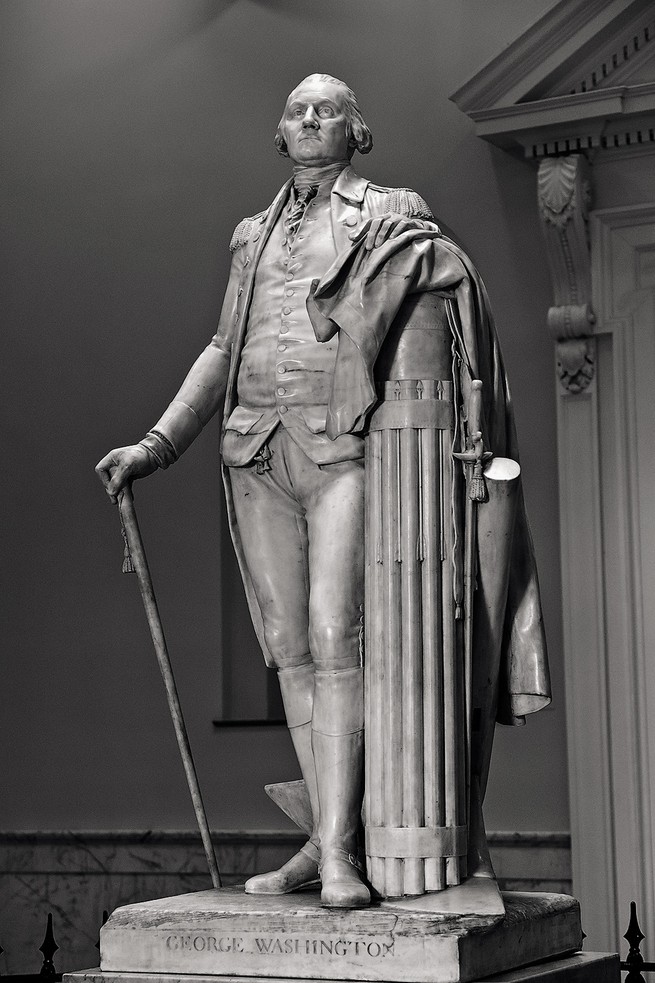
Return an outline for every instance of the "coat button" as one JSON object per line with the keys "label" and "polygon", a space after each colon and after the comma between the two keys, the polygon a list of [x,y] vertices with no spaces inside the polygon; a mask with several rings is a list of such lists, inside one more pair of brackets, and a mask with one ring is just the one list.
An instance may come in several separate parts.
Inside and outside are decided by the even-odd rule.
{"label": "coat button", "polygon": [[281,374],[286,372],[286,366],[284,365],[279,365],[278,368],[278,372],[281,373]]}
{"label": "coat button", "polygon": [[279,352],[283,352],[287,350],[287,345],[285,344],[279,344],[277,348],[277,349]]}
{"label": "coat button", "polygon": [[288,409],[289,408],[285,405],[281,405],[279,408],[279,412],[282,413],[286,413]]}
{"label": "coat button", "polygon": [[286,395],[286,389],[278,386],[277,391],[277,395],[282,396]]}
{"label": "coat button", "polygon": [[284,315],[288,315],[292,312],[292,308],[288,306],[285,306],[283,309],[283,313]]}
{"label": "coat button", "polygon": [[351,227],[356,225],[358,224],[358,220],[356,216],[350,216],[346,217],[345,223],[346,225]]}

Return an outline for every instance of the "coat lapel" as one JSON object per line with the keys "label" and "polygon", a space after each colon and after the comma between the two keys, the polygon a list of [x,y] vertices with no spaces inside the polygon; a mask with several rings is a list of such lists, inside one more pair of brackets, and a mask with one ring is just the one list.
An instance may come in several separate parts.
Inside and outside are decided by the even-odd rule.
{"label": "coat lapel", "polygon": [[349,234],[357,228],[362,218],[362,207],[369,182],[357,174],[352,167],[348,166],[339,175],[332,189],[331,198],[332,229],[337,253],[341,253],[351,245]]}

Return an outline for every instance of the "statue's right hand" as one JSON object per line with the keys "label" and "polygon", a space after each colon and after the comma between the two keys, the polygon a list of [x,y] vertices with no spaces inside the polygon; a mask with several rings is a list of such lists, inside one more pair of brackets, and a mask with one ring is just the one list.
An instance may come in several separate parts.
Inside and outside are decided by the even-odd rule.
{"label": "statue's right hand", "polygon": [[112,500],[116,504],[119,492],[127,485],[136,479],[144,477],[157,470],[157,465],[145,446],[139,444],[113,449],[97,463],[95,470]]}

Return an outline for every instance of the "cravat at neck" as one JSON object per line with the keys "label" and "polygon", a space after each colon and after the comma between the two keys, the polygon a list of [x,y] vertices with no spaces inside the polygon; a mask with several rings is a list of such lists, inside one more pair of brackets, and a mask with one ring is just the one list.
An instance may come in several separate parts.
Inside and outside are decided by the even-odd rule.
{"label": "cravat at neck", "polygon": [[328,182],[333,183],[339,175],[348,165],[349,161],[340,161],[332,164],[309,167],[304,167],[298,166],[294,167],[293,181],[295,190],[300,191],[306,187],[315,185],[319,186]]}
{"label": "cravat at neck", "polygon": [[300,189],[296,189],[295,194],[295,200],[292,204],[285,222],[285,230],[288,243],[290,245],[294,238],[302,221],[304,214],[309,203],[316,195],[318,191],[318,185],[307,185]]}

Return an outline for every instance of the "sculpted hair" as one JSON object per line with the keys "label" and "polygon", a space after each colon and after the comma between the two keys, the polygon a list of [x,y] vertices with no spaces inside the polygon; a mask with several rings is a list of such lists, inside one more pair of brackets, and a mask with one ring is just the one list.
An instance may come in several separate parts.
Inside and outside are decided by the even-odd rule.
{"label": "sculpted hair", "polygon": [[[372,149],[373,141],[371,132],[364,120],[358,105],[355,94],[345,82],[326,74],[312,74],[301,81],[296,88],[305,83],[327,82],[339,86],[342,90],[344,113],[346,120],[346,132],[350,148],[349,157],[357,150],[362,154],[366,154]],[[285,120],[285,113],[283,113],[277,128],[274,140],[277,151],[283,156],[288,156],[287,146],[281,130]]]}

